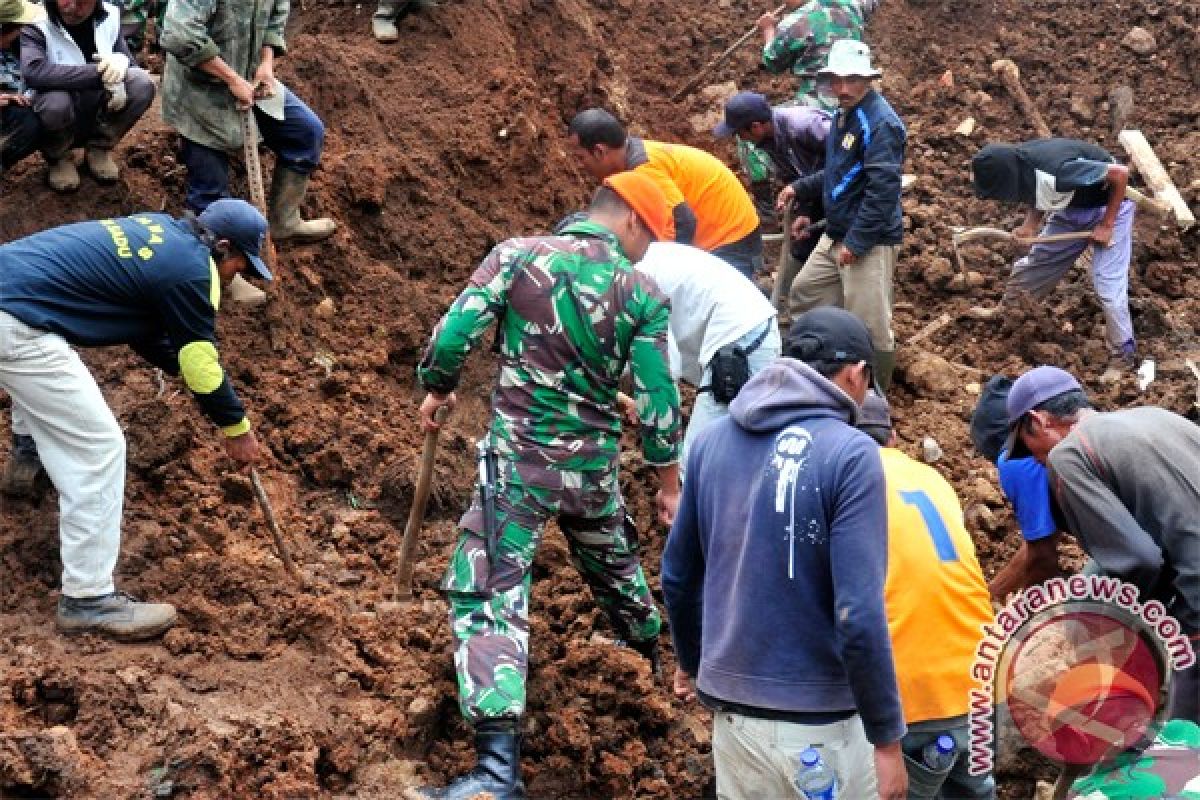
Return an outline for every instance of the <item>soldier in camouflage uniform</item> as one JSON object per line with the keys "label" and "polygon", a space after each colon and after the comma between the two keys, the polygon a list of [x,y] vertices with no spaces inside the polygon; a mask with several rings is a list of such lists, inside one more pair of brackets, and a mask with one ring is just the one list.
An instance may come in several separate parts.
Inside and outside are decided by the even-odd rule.
{"label": "soldier in camouflage uniform", "polygon": [[494,416],[486,440],[498,454],[493,541],[487,541],[483,504],[477,499],[460,522],[461,531],[442,585],[449,598],[461,711],[474,726],[478,766],[446,788],[409,792],[408,797],[462,800],[487,792],[497,800],[526,797],[519,770],[519,721],[525,707],[531,568],[546,520],[556,518],[568,541],[572,560],[622,638],[654,663],[661,621],[638,561],[635,533],[628,526],[618,483],[620,420],[616,402],[619,380],[628,367],[632,376],[645,460],[658,468],[662,487],[658,499],[660,519],[670,522],[679,496],[680,405],[667,360],[668,301],[650,277],[632,268],[652,240],[672,238],[665,196],[648,177],[628,171],[608,178],[596,194],[585,220],[569,223],[555,236],[511,239],[496,246],[436,328],[417,374],[429,393],[420,409],[426,429],[436,428],[435,411],[452,404],[463,361],[494,321],[499,324],[498,349],[501,367],[493,398]]}
{"label": "soldier in camouflage uniform", "polygon": [[120,30],[130,49],[139,62],[145,40],[145,34],[149,18],[154,17],[156,21],[156,32],[162,32],[167,5],[166,0],[121,0]]}

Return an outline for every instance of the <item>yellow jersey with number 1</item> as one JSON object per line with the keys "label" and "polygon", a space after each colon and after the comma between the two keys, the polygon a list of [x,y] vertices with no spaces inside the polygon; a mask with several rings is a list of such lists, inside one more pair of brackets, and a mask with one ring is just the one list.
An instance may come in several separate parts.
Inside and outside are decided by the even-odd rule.
{"label": "yellow jersey with number 1", "polygon": [[885,587],[885,602],[900,693],[907,723],[956,717],[968,713],[969,691],[977,685],[971,676],[975,650],[982,637],[981,627],[994,619],[986,584],[971,539],[964,525],[961,505],[952,487],[937,471],[892,448],[880,449],[888,493],[888,571]]}

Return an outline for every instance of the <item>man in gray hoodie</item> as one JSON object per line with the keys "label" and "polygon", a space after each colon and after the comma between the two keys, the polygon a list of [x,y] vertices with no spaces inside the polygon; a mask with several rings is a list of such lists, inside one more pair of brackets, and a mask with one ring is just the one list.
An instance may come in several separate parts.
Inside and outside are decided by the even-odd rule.
{"label": "man in gray hoodie", "polygon": [[802,754],[812,749],[836,775],[838,797],[904,799],[907,782],[900,741],[905,732],[883,599],[887,549],[886,487],[877,445],[852,427],[871,381],[872,344],[866,325],[848,311],[827,306],[800,315],[789,332],[784,357],[751,378],[730,405],[730,413],[701,430],[687,458],[688,477],[663,556],[661,580],[678,662],[674,692],[683,699],[698,696],[714,713],[713,747],[718,795],[724,798],[803,798],[793,781]]}

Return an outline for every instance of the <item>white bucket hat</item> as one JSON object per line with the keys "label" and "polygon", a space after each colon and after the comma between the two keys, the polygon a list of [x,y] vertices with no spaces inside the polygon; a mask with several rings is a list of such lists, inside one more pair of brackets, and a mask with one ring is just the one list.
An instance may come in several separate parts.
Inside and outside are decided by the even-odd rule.
{"label": "white bucket hat", "polygon": [[818,71],[818,77],[830,77],[834,76],[845,77],[879,78],[882,74],[871,65],[869,48],[865,43],[851,39],[842,39],[834,42],[830,50],[827,65]]}

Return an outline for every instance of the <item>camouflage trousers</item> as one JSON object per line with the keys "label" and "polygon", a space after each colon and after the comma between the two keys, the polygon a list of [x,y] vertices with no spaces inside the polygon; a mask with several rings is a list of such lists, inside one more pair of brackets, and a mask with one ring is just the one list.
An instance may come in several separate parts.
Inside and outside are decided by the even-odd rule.
{"label": "camouflage trousers", "polygon": [[555,517],[567,540],[571,562],[587,582],[598,604],[608,615],[620,636],[637,642],[658,637],[662,619],[652,599],[638,557],[635,533],[625,529],[625,514],[615,466],[611,471],[563,472],[500,459],[497,501],[497,539],[493,564],[489,563],[479,496],[460,522],[460,534],[442,585],[449,599],[451,628],[456,641],[455,661],[461,712],[471,724],[485,718],[520,716],[525,709],[529,627],[528,619],[532,564],[547,521]]}

